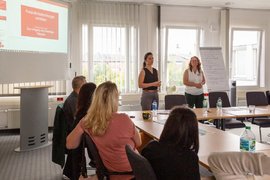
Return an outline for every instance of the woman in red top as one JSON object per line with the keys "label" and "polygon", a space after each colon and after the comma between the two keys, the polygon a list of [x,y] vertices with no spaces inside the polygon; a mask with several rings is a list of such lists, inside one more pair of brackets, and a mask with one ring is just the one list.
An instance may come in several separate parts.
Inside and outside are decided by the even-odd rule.
{"label": "woman in red top", "polygon": [[[125,152],[125,145],[128,144],[132,146],[135,151],[136,146],[137,147],[141,145],[141,141],[140,136],[133,123],[127,115],[123,114],[117,113],[118,107],[118,92],[116,84],[109,81],[105,82],[98,86],[93,96],[92,103],[86,115],[69,135],[67,138],[67,143],[66,145],[68,149],[72,149],[77,147],[79,145],[81,137],[84,131],[90,135],[97,147],[102,160],[104,164],[109,171],[119,171],[117,172],[131,171],[131,168]],[[118,176],[114,175],[116,176],[111,176],[111,179],[130,179],[130,176]]]}

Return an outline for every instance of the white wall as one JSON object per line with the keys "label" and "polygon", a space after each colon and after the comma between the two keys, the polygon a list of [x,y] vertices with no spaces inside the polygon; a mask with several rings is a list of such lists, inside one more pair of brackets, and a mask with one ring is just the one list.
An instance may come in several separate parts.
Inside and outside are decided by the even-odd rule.
{"label": "white wall", "polygon": [[264,74],[265,82],[265,89],[269,89],[270,87],[270,72],[268,69],[270,66],[270,53],[268,49],[270,45],[270,37],[269,39],[270,31],[270,11],[256,10],[241,10],[234,9],[230,10],[230,27],[233,28],[256,28],[264,30],[265,36],[265,64],[262,64],[265,73],[262,74]]}
{"label": "white wall", "polygon": [[[201,37],[200,46],[208,47],[212,47],[221,46],[220,39],[220,10],[213,9],[209,8],[187,7],[175,6],[161,6],[161,17],[162,35],[165,36],[165,27],[170,26],[186,28],[197,28],[201,30]],[[161,74],[166,74],[165,55],[164,46],[162,51],[161,56],[163,60],[163,66],[161,70]],[[184,93],[184,88],[180,88],[177,92]],[[165,44],[163,36],[161,44]],[[164,76],[161,82],[166,82]],[[164,89],[165,91],[165,86]]]}
{"label": "white wall", "polygon": [[[142,67],[143,63],[144,54],[149,51],[153,52],[155,58],[156,56],[157,58],[158,43],[157,45],[157,24],[158,24],[157,20],[158,10],[157,5],[149,4],[144,5],[142,4],[139,8],[139,27],[140,31],[139,32],[139,55],[140,63],[139,61],[140,66],[138,67]],[[79,74],[81,73],[80,68],[80,62],[81,56],[80,52],[81,48],[82,48],[79,40],[80,40],[81,32],[81,27],[78,27],[81,21],[83,21],[84,20],[80,20],[78,15],[80,10],[77,5],[77,3],[72,4],[71,13],[71,19],[70,24],[71,22],[71,32],[70,34],[71,38],[70,61],[72,62],[73,66],[71,70],[72,72],[69,74],[73,75],[75,71]]]}
{"label": "white wall", "polygon": [[[227,10],[208,8],[191,7],[181,6],[161,6],[161,27],[170,26],[195,27],[201,28],[203,37],[201,42],[201,46],[220,46],[224,49],[228,47],[230,39],[228,33],[232,27],[237,27],[260,28],[265,30],[265,64],[263,64],[265,71],[264,77],[265,79],[265,89],[270,89],[270,71],[267,71],[267,67],[270,67],[270,54],[267,50],[270,45],[269,30],[270,32],[270,11],[248,10],[233,9]],[[157,29],[158,10],[157,5],[145,4],[141,4],[139,12],[140,23],[139,24],[140,28],[139,41],[139,70],[142,66],[144,54],[149,51],[152,51],[156,60],[154,66],[157,67],[158,56]],[[78,52],[80,49],[80,45],[77,45],[80,33],[80,29],[75,28],[79,21],[76,16],[76,12],[73,11],[73,22],[71,22],[71,30],[76,30],[71,32],[71,45],[73,45],[71,51],[71,60],[73,63],[73,67],[72,71],[80,73],[80,56]],[[228,49],[223,51],[226,68],[228,68],[230,58]],[[72,10],[76,10],[76,6],[72,6]],[[247,88],[253,90],[259,88],[255,87],[256,88]],[[163,73],[162,69],[160,69],[160,73]],[[163,57],[162,53],[160,57]],[[227,72],[229,76],[229,71],[227,71]]]}
{"label": "white wall", "polygon": [[204,36],[203,42],[201,42],[202,47],[203,46],[220,46],[219,30],[220,22],[220,10],[219,10],[208,8],[186,7],[176,6],[161,6],[161,23],[163,27],[166,26],[178,26],[197,27],[201,28],[204,32],[203,36]]}
{"label": "white wall", "polygon": [[[265,37],[265,64],[263,64],[265,71],[265,88],[261,89],[270,89],[270,72],[268,69],[270,66],[270,53],[268,50],[270,46],[270,11],[248,10],[232,9],[227,11],[229,19],[223,19],[221,15],[222,10],[207,8],[172,6],[161,6],[161,23],[162,27],[167,25],[172,26],[177,26],[198,27],[204,30],[204,38],[201,45],[204,46],[224,46],[224,41],[229,41],[229,38],[223,38],[222,35],[231,28],[255,28],[264,29]],[[140,24],[139,49],[140,53],[139,55],[140,59],[139,66],[142,67],[144,53],[150,51],[154,52],[154,56],[157,60],[158,47],[157,40],[157,5],[142,5],[140,7]],[[70,61],[74,64],[70,72],[70,78],[74,77],[74,72],[80,73],[80,59],[81,61],[80,53],[81,47],[79,42],[81,29],[78,25],[79,21],[77,14],[76,4],[72,4],[72,8],[70,26],[70,36],[71,44]],[[140,95],[136,94],[129,98],[128,96],[123,97],[130,100],[124,100],[127,105],[134,101],[138,102]],[[237,94],[244,98],[245,95],[244,90],[257,89],[259,88],[254,88],[244,89],[238,88],[243,91]],[[227,20],[229,21],[229,26],[221,26]],[[3,102],[1,99],[1,102],[8,106],[8,102]],[[18,108],[18,100],[16,100],[16,108]],[[71,87],[69,81],[66,87]],[[225,58],[227,65],[229,60]],[[0,109],[5,109],[2,105]],[[156,63],[154,67],[158,67]],[[7,115],[3,114],[1,115],[5,116]]]}
{"label": "white wall", "polygon": [[147,4],[145,5],[141,5],[140,8],[140,22],[139,27],[140,31],[139,40],[139,54],[140,60],[139,67],[142,68],[144,60],[144,54],[148,52],[152,52],[155,60],[154,65],[156,67],[157,67],[158,47],[157,31],[158,25],[158,9],[156,5]]}
{"label": "white wall", "polygon": [[[185,7],[179,6],[161,6],[161,22],[162,26],[177,26],[198,27],[203,30],[203,38],[200,46],[223,46],[231,42],[222,42],[225,41],[230,41],[230,38],[224,38],[226,32],[228,32],[233,28],[256,28],[264,30],[265,44],[265,52],[263,51],[262,55],[266,54],[265,55],[265,64],[262,62],[261,66],[263,66],[265,71],[261,73],[263,73],[265,81],[265,88],[247,88],[252,90],[257,89],[262,89],[262,90],[270,88],[270,73],[267,69],[270,65],[270,52],[267,50],[270,45],[270,39],[269,35],[270,31],[270,11],[260,10],[250,10],[230,9],[228,12],[228,17],[229,27],[221,24],[228,20],[221,17],[221,12],[226,10],[213,9],[211,8]],[[228,68],[229,60],[229,54],[224,54],[225,58],[224,59]],[[229,29],[220,29],[225,27]],[[229,74],[229,70],[227,73]]]}

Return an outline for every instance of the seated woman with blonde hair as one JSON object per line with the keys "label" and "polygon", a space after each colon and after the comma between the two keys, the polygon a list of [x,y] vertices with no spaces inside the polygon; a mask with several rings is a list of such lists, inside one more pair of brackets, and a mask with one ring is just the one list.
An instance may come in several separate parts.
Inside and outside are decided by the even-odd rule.
{"label": "seated woman with blonde hair", "polygon": [[[133,123],[129,117],[125,114],[117,113],[118,109],[118,98],[119,96],[116,84],[108,81],[99,85],[95,91],[93,96],[92,103],[88,111],[86,116],[82,119],[73,131],[68,135],[66,145],[68,149],[72,149],[78,147],[81,137],[84,132],[88,133],[93,140],[99,151],[102,160],[106,168],[110,171],[115,171],[119,172],[130,171],[132,170],[126,155],[125,149],[125,145],[128,144],[132,146],[135,151],[136,146],[137,147],[141,145],[141,141],[140,136]],[[131,179],[130,175],[114,175],[109,178],[114,179]]]}

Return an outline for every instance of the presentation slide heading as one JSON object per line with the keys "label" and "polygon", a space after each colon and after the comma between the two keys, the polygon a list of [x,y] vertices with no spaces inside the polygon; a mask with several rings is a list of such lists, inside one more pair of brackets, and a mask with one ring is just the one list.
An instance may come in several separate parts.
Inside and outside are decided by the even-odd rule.
{"label": "presentation slide heading", "polygon": [[0,0],[0,50],[23,51],[46,52],[67,53],[68,41],[68,5],[60,3],[50,0]]}

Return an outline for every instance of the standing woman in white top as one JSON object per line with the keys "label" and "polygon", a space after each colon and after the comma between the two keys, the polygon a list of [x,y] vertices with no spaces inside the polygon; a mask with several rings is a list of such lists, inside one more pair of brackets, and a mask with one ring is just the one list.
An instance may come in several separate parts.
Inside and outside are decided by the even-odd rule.
{"label": "standing woman in white top", "polygon": [[203,71],[201,69],[201,64],[199,58],[195,56],[194,56],[190,58],[189,68],[185,70],[183,78],[183,82],[186,87],[185,90],[185,94],[187,102],[190,108],[193,108],[195,104],[196,109],[197,108],[202,108],[203,106],[204,95],[203,94],[203,86],[205,83],[205,79]]}

